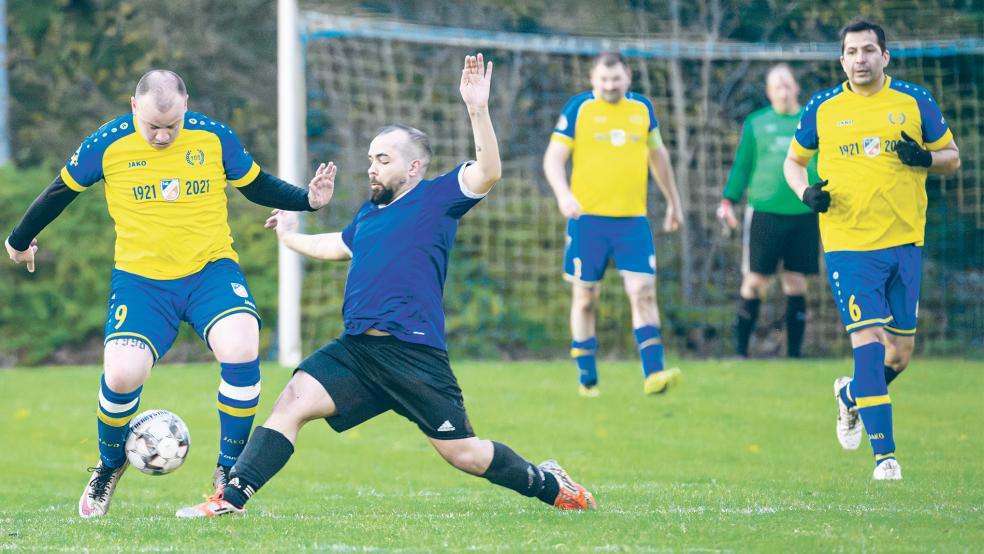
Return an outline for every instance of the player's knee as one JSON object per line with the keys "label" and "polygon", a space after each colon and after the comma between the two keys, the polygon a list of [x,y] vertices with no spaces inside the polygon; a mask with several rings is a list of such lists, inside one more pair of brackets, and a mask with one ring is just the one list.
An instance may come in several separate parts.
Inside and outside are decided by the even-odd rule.
{"label": "player's knee", "polygon": [[119,368],[111,369],[107,367],[104,372],[103,378],[108,388],[112,391],[118,393],[127,393],[135,390],[144,383],[145,377],[143,372],[136,371]]}
{"label": "player's knee", "polygon": [[656,290],[655,283],[651,281],[646,280],[644,281],[626,282],[625,289],[630,301],[638,305],[651,304],[655,304],[656,298]]}
{"label": "player's knee", "polygon": [[258,359],[258,341],[248,338],[235,340],[227,339],[214,341],[210,344],[217,359],[222,362],[231,363],[244,363]]}
{"label": "player's knee", "polygon": [[885,365],[891,368],[897,372],[902,372],[908,365],[915,345],[906,343],[898,344],[890,341],[887,345],[886,350],[886,358]]}
{"label": "player's knee", "polygon": [[786,273],[781,277],[781,282],[783,293],[787,296],[801,296],[806,294],[807,290],[807,281],[805,276],[801,274],[792,274]]}
{"label": "player's knee", "polygon": [[591,289],[586,289],[584,290],[576,290],[573,297],[573,309],[579,312],[588,314],[593,313],[596,311],[598,304],[598,298]]}
{"label": "player's knee", "polygon": [[292,378],[285,387],[278,397],[273,408],[273,413],[285,416],[295,417],[299,419],[303,419],[305,408],[305,395],[304,386],[295,379]]}
{"label": "player's knee", "polygon": [[742,297],[751,299],[764,297],[770,283],[770,278],[768,276],[752,272],[748,272],[743,278],[741,286],[741,293]]}
{"label": "player's knee", "polygon": [[487,460],[484,460],[480,452],[476,449],[467,447],[463,446],[455,448],[445,448],[440,451],[441,455],[449,464],[462,471],[475,475],[479,475],[487,468]]}

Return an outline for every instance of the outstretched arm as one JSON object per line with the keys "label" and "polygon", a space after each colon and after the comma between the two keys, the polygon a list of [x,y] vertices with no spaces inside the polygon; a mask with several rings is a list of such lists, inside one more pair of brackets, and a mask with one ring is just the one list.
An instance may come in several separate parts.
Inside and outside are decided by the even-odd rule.
{"label": "outstretched arm", "polygon": [[261,205],[291,211],[314,211],[324,206],[330,201],[333,192],[334,177],[338,168],[331,161],[327,165],[322,162],[310,183],[307,190],[292,185],[262,170],[250,184],[237,188],[251,202]]}
{"label": "outstretched arm", "polygon": [[12,231],[9,237],[5,242],[5,247],[10,258],[17,263],[25,263],[29,272],[34,272],[34,257],[38,247],[35,237],[49,224],[77,197],[79,193],[69,188],[59,174],[53,181],[49,187],[38,196]]}
{"label": "outstretched arm", "polygon": [[469,165],[463,170],[462,181],[473,194],[485,195],[501,177],[502,171],[499,150],[488,107],[493,62],[485,64],[483,54],[479,53],[475,56],[466,56],[461,78],[460,91],[462,98],[466,105],[471,123],[475,143],[476,163]]}
{"label": "outstretched arm", "polygon": [[276,230],[279,240],[290,249],[309,257],[324,260],[351,260],[351,252],[342,240],[340,232],[311,235],[298,232],[298,213],[279,210],[273,210],[272,215],[266,220],[265,227]]}
{"label": "outstretched arm", "polygon": [[664,232],[676,232],[683,223],[683,212],[679,192],[676,184],[669,153],[664,144],[659,144],[658,146],[649,150],[649,161],[650,169],[667,203],[667,209],[663,226]]}

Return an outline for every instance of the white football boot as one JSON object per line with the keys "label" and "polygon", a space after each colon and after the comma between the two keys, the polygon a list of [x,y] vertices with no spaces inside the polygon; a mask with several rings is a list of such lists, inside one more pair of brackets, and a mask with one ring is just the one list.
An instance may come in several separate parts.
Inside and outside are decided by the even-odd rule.
{"label": "white football boot", "polygon": [[854,450],[858,448],[862,439],[862,422],[859,415],[857,407],[848,407],[843,401],[840,396],[840,392],[842,388],[847,386],[852,380],[850,377],[844,376],[835,380],[833,387],[838,410],[836,426],[836,432],[837,438],[842,448],[849,450]]}
{"label": "white football boot", "polygon": [[877,481],[902,480],[902,474],[900,466],[895,459],[887,459],[876,466],[874,470],[872,478]]}
{"label": "white football boot", "polygon": [[119,468],[110,468],[104,465],[101,460],[95,468],[89,468],[93,473],[79,501],[79,515],[83,518],[101,517],[107,513],[116,487],[123,473],[129,465],[126,460]]}

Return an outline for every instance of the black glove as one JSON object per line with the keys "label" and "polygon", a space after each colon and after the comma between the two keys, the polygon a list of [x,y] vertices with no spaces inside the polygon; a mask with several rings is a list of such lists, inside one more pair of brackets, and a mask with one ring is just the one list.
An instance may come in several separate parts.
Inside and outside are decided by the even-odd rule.
{"label": "black glove", "polygon": [[830,193],[822,189],[828,184],[828,180],[824,180],[811,185],[804,190],[802,198],[802,202],[809,207],[815,212],[824,213],[828,211],[830,205],[831,199]]}
{"label": "black glove", "polygon": [[909,166],[928,167],[932,166],[932,156],[931,152],[921,147],[917,142],[902,131],[902,140],[897,143],[896,150],[900,161],[904,164]]}

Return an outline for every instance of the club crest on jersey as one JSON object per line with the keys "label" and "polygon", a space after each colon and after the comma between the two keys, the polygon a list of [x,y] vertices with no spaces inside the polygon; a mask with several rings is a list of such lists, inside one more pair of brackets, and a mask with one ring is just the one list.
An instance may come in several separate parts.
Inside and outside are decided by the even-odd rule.
{"label": "club crest on jersey", "polygon": [[862,144],[864,152],[868,157],[875,158],[880,154],[881,150],[880,137],[865,137]]}
{"label": "club crest on jersey", "polygon": [[176,178],[174,179],[164,179],[160,181],[162,197],[169,202],[174,202],[180,197],[180,188],[181,180]]}
{"label": "club crest on jersey", "polygon": [[901,112],[888,112],[888,120],[890,124],[897,125],[904,125],[907,119],[905,113],[900,111]]}
{"label": "club crest on jersey", "polygon": [[204,153],[200,148],[195,150],[188,150],[186,153],[186,162],[191,166],[199,166],[204,165],[205,161],[205,157]]}
{"label": "club crest on jersey", "polygon": [[621,129],[612,129],[610,135],[611,140],[611,144],[615,146],[621,146],[625,145],[626,141],[626,134],[625,130]]}
{"label": "club crest on jersey", "polygon": [[238,296],[244,298],[248,298],[248,292],[246,288],[240,283],[232,282],[231,287],[234,293]]}

